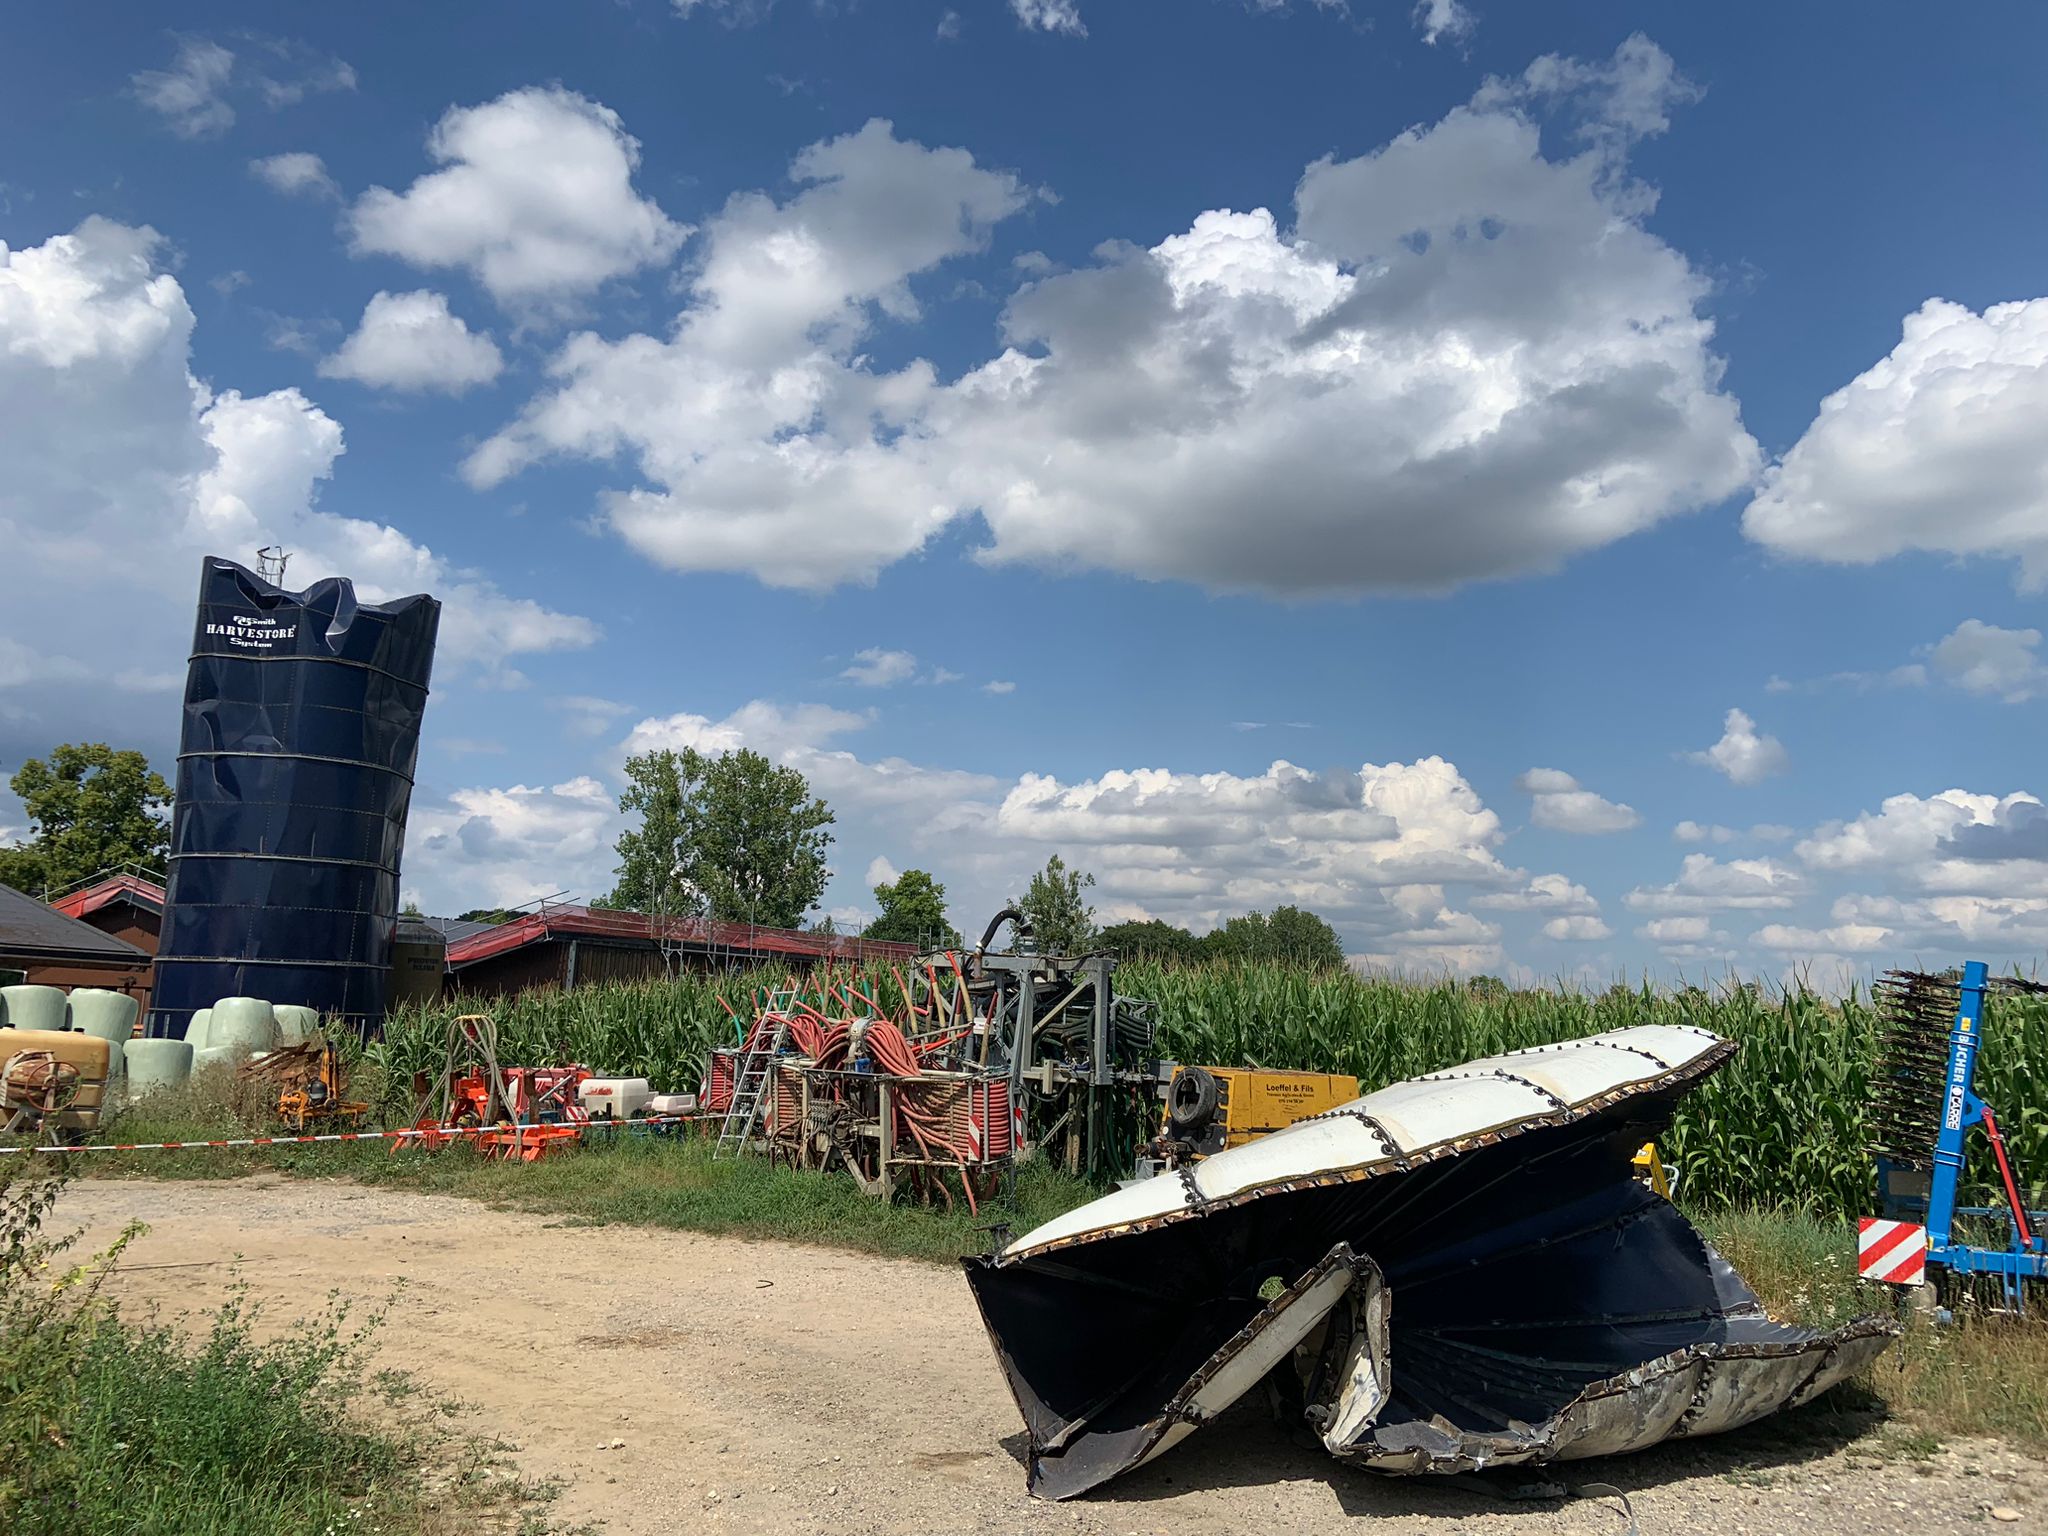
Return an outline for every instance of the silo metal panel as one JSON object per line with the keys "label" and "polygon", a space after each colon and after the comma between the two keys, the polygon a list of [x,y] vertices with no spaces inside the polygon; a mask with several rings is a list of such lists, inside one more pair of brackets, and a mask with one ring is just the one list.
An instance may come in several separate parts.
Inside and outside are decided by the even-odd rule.
{"label": "silo metal panel", "polygon": [[440,610],[438,602],[423,594],[380,604],[360,603],[349,580],[329,577],[299,592],[285,591],[231,560],[206,560],[186,690],[165,906],[150,1033],[181,1036],[192,1012],[225,996],[246,995],[309,1006],[368,1031],[381,1021],[397,916],[400,858]]}

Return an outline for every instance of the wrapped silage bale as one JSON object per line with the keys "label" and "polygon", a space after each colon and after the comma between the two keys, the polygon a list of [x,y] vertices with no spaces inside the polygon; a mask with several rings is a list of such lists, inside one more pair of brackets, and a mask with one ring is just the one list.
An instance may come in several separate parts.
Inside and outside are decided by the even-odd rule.
{"label": "wrapped silage bale", "polygon": [[303,1043],[316,1035],[320,1025],[320,1016],[317,1009],[303,1005],[279,1004],[273,1008],[277,1026],[279,1045],[289,1046]]}
{"label": "wrapped silage bale", "polygon": [[72,1029],[109,1042],[109,1076],[111,1081],[119,1081],[123,1071],[125,1046],[130,1042],[138,1012],[138,1001],[130,995],[99,988],[74,988],[69,997],[69,1016]]}
{"label": "wrapped silage bale", "polygon": [[67,995],[59,988],[35,984],[17,984],[0,988],[0,999],[4,999],[8,1027],[25,1030],[61,1032],[68,1028]]}
{"label": "wrapped silage bale", "polygon": [[135,1098],[159,1089],[179,1086],[188,1079],[192,1070],[195,1052],[189,1041],[172,1039],[136,1039],[128,1042],[125,1048],[128,1095]]}
{"label": "wrapped silage bale", "polygon": [[245,997],[224,998],[212,1005],[205,1051],[220,1049],[235,1051],[241,1058],[275,1049],[278,1043],[278,1022],[271,1004],[267,1000]]}
{"label": "wrapped silage bale", "polygon": [[222,1066],[237,1067],[249,1059],[251,1052],[230,1047],[211,1046],[194,1051],[191,1069],[195,1073]]}
{"label": "wrapped silage bale", "polygon": [[206,1048],[209,1043],[211,1012],[211,1008],[201,1008],[194,1011],[188,1023],[184,1040],[196,1051]]}

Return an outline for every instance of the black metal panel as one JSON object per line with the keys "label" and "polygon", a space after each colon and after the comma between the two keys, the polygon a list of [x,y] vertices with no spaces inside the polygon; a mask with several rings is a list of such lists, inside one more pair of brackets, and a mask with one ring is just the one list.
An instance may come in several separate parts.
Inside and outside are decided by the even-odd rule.
{"label": "black metal panel", "polygon": [[439,602],[421,595],[382,604],[359,603],[347,579],[327,578],[300,592],[284,591],[230,560],[206,560],[186,692],[164,917],[150,1027],[153,1034],[182,1035],[192,1012],[233,994],[304,1004],[368,1030],[380,1023],[397,914],[400,856],[439,617]]}

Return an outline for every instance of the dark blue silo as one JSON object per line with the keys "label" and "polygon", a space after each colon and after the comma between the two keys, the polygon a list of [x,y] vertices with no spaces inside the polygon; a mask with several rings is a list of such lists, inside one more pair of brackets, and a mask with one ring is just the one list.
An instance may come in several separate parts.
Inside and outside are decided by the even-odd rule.
{"label": "dark blue silo", "polygon": [[310,1006],[368,1032],[381,1024],[398,907],[400,859],[441,605],[424,594],[381,604],[359,603],[349,580],[329,577],[300,592],[285,591],[231,560],[208,558],[205,565],[185,698],[166,897],[149,1032],[181,1036],[193,1011],[235,994]]}

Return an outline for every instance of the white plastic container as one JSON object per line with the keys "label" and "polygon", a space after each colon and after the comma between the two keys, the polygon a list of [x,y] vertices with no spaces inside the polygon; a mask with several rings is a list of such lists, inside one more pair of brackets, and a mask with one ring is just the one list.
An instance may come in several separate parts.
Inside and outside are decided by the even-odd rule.
{"label": "white plastic container", "polygon": [[212,1007],[206,1044],[201,1050],[223,1049],[235,1051],[242,1057],[275,1049],[278,1044],[278,1024],[272,1005],[266,1000],[247,997],[232,997],[217,1001]]}
{"label": "white plastic container", "polygon": [[318,1010],[304,1005],[277,1004],[272,1007],[277,1026],[279,1045],[289,1046],[303,1043],[319,1032],[320,1016]]}
{"label": "white plastic container", "polygon": [[578,1096],[583,1109],[594,1118],[609,1118],[625,1120],[645,1111],[653,1096],[648,1080],[639,1078],[590,1078],[579,1085]]}
{"label": "white plastic container", "polygon": [[186,1040],[143,1038],[128,1041],[124,1050],[127,1075],[127,1091],[131,1099],[162,1088],[179,1086],[188,1079],[193,1068],[194,1050]]}
{"label": "white plastic container", "polygon": [[211,1008],[200,1008],[193,1013],[189,1020],[184,1040],[193,1047],[195,1051],[206,1048],[209,1043]]}
{"label": "white plastic container", "polygon": [[691,1093],[676,1094],[658,1094],[651,1097],[646,1106],[648,1114],[656,1116],[692,1114],[698,1109],[698,1095]]}
{"label": "white plastic container", "polygon": [[66,994],[59,988],[35,984],[17,984],[0,988],[0,1000],[4,1000],[6,1026],[14,1029],[59,1032],[65,1031],[69,1025]]}

